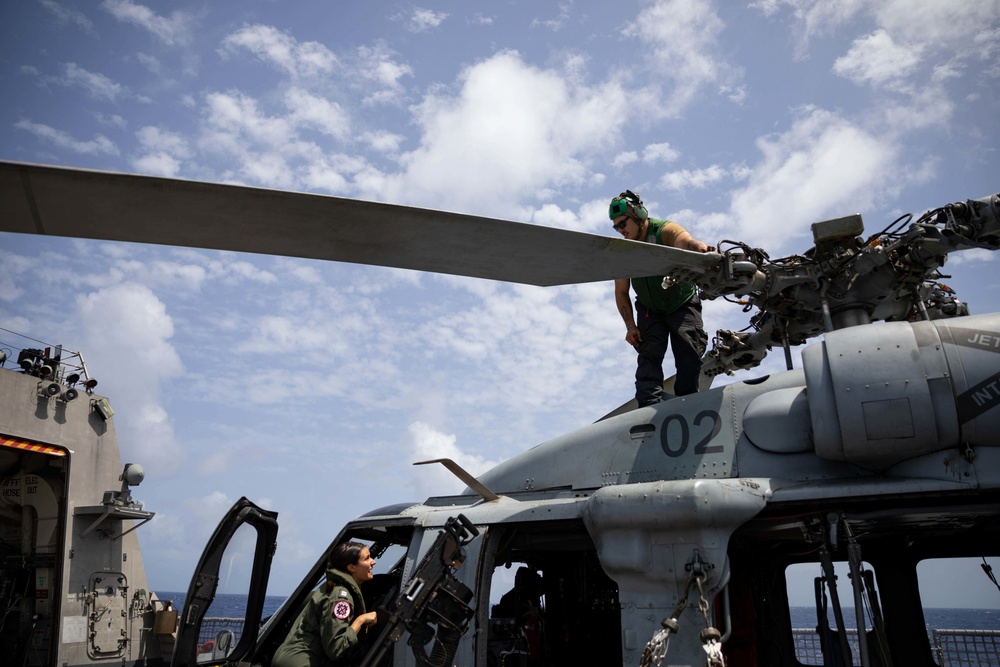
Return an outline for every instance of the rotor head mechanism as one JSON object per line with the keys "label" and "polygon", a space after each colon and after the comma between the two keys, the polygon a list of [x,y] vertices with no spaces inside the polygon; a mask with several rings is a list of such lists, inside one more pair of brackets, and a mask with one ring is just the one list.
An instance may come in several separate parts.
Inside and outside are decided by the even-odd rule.
{"label": "rotor head mechanism", "polygon": [[978,247],[994,250],[1000,247],[1000,192],[989,196],[963,202],[955,202],[944,207],[944,213],[946,229],[959,235],[970,244]]}
{"label": "rotor head mechanism", "polygon": [[829,252],[835,245],[846,242],[851,243],[864,232],[864,226],[860,214],[856,214],[815,223],[811,225],[817,253],[821,254]]}

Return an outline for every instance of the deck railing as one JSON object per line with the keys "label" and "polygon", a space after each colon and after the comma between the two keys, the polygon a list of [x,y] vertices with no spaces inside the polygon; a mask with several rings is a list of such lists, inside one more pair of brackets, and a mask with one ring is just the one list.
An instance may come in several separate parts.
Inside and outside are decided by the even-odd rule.
{"label": "deck railing", "polygon": [[[930,637],[932,649],[939,667],[1000,667],[1000,630],[973,630],[939,629],[931,631]],[[819,666],[824,665],[819,635],[814,628],[796,628],[792,630],[798,661],[805,665]],[[852,654],[853,665],[861,665],[857,629],[847,628],[847,635]]]}

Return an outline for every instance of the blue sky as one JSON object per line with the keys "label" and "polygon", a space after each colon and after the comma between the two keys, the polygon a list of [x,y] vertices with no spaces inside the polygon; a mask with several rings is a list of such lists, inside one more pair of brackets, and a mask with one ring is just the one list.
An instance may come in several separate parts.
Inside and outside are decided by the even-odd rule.
{"label": "blue sky", "polygon": [[[653,216],[674,218],[705,242],[739,239],[779,257],[810,247],[810,223],[858,212],[872,233],[901,215],[995,192],[1000,171],[1000,0],[819,0],[473,3],[188,2],[23,0],[0,5],[0,158],[276,188],[391,202],[608,234],[607,202],[626,187],[641,194]],[[374,507],[462,489],[450,476],[412,461],[449,455],[474,472],[599,417],[631,397],[634,362],[608,284],[536,288],[406,271],[261,256],[0,234],[0,326],[80,352],[114,406],[123,457],[144,464],[147,479],[135,493],[158,517],[140,533],[153,588],[183,590],[202,545],[224,510],[242,494],[280,513],[281,534],[271,591],[287,592],[347,520]],[[952,256],[944,270],[973,313],[989,312],[998,301],[997,258],[983,250]],[[744,328],[749,315],[722,301],[705,304],[707,330]],[[392,233],[392,220],[358,220],[376,234]],[[756,373],[784,367],[776,353]]]}

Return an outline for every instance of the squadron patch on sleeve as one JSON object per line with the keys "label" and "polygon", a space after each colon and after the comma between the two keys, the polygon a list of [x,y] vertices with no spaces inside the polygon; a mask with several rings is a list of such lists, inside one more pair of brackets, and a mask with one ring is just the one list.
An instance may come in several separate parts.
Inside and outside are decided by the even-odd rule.
{"label": "squadron patch on sleeve", "polygon": [[348,619],[351,615],[352,611],[352,607],[350,603],[344,600],[340,600],[333,605],[333,617],[342,621]]}

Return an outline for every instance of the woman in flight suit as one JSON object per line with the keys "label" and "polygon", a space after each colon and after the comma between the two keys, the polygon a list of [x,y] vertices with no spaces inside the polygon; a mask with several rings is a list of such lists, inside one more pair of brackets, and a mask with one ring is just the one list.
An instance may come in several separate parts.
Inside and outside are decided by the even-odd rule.
{"label": "woman in flight suit", "polygon": [[271,667],[339,667],[359,664],[363,656],[360,649],[358,636],[362,629],[376,622],[376,613],[366,611],[359,585],[373,578],[372,569],[376,562],[365,545],[357,542],[346,542],[335,547],[329,559],[326,586],[313,592],[285,640],[276,651],[271,663]]}

